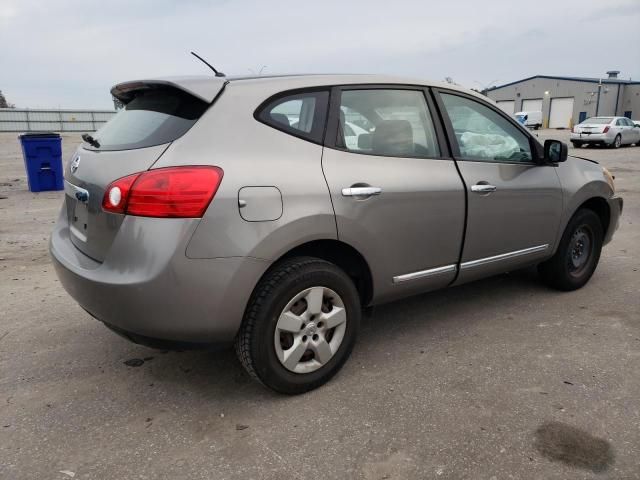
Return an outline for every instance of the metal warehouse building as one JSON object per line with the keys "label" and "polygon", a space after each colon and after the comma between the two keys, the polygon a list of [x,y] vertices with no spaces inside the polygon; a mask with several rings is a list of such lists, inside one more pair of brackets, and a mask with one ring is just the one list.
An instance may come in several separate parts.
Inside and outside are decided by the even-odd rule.
{"label": "metal warehouse building", "polygon": [[520,111],[542,111],[543,128],[570,128],[586,118],[599,115],[620,116],[640,119],[640,81],[623,80],[618,78],[619,71],[609,71],[606,79],[538,75],[488,89],[486,95],[497,102],[502,109],[510,114]]}

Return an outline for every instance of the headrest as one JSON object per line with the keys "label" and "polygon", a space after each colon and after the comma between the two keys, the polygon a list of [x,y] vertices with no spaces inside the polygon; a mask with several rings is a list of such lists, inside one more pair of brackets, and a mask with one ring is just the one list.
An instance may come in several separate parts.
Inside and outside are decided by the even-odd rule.
{"label": "headrest", "polygon": [[411,124],[408,120],[385,120],[376,125],[372,140],[373,153],[389,155],[403,155],[413,153],[414,146],[412,129]]}
{"label": "headrest", "polygon": [[286,126],[290,126],[290,123],[288,118],[285,114],[279,113],[270,113],[270,115],[273,120]]}
{"label": "headrest", "polygon": [[372,139],[373,135],[368,133],[362,133],[357,137],[358,139],[358,149],[361,150],[371,150],[372,148]]}

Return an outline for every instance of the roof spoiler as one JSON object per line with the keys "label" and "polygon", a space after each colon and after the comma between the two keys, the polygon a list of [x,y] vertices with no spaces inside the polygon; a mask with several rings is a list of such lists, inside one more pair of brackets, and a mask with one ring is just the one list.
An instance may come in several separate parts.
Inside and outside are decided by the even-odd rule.
{"label": "roof spoiler", "polygon": [[129,103],[135,96],[136,92],[149,89],[161,87],[169,87],[176,88],[192,95],[208,103],[212,102],[224,87],[228,81],[221,77],[199,76],[194,77],[188,77],[162,78],[131,81],[120,83],[112,87],[111,94],[120,101],[125,104]]}

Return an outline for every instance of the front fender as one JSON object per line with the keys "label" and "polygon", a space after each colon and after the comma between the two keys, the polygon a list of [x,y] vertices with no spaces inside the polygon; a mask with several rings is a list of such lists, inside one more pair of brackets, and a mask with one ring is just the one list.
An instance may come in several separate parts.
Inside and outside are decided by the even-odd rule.
{"label": "front fender", "polygon": [[[567,161],[558,165],[557,171],[563,190],[563,210],[553,250],[555,252],[565,229],[569,221],[580,207],[586,202],[595,198],[599,198],[607,202],[609,209],[614,197],[614,192],[607,181],[601,165],[597,163],[579,159],[570,156]],[[610,212],[610,225],[614,218],[614,212]],[[608,228],[607,227],[607,232],[615,229]]]}

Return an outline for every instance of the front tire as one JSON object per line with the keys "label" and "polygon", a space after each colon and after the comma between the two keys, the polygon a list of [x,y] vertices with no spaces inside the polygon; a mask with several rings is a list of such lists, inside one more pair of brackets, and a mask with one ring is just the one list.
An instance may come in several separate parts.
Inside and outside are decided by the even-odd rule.
{"label": "front tire", "polygon": [[256,287],[248,304],[242,324],[236,339],[236,352],[239,359],[250,375],[271,389],[284,394],[300,394],[316,388],[327,382],[340,370],[352,351],[359,328],[361,313],[360,301],[357,289],[348,275],[334,264],[312,257],[296,257],[282,262],[270,270]]}
{"label": "front tire", "polygon": [[603,238],[603,227],[597,214],[590,209],[580,209],[574,215],[567,226],[564,232],[557,250],[552,258],[540,264],[538,268],[541,277],[546,284],[558,290],[569,291],[579,289],[587,283],[596,269],[601,253]]}

